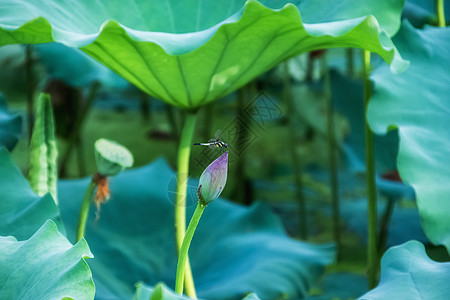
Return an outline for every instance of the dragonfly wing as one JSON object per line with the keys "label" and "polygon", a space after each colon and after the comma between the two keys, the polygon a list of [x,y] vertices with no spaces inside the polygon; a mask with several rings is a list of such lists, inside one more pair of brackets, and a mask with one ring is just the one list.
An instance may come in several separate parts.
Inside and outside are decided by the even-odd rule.
{"label": "dragonfly wing", "polygon": [[223,132],[223,130],[219,129],[218,129],[215,134],[215,138],[218,140],[220,140],[222,136]]}

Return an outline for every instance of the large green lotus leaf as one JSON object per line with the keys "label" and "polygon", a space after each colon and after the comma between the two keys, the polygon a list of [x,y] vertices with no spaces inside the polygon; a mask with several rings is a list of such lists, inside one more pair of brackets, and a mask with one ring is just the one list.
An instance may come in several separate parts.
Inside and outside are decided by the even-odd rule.
{"label": "large green lotus leaf", "polygon": [[[262,299],[277,299],[283,294],[289,295],[290,299],[298,299],[305,296],[311,284],[322,273],[324,266],[333,260],[333,247],[329,245],[314,245],[292,240],[286,236],[281,221],[266,207],[260,204],[247,208],[219,199],[206,208],[193,239],[190,250],[190,258],[198,294],[201,299],[241,299],[250,291],[256,292]],[[174,288],[177,260],[173,232],[173,199],[175,188],[175,174],[163,160],[158,160],[148,166],[123,172],[110,180],[111,200],[102,206],[100,219],[95,223],[95,212],[91,210],[86,229],[86,238],[96,259],[89,261],[96,286],[98,299],[130,299],[134,293],[134,284],[140,281],[152,286],[161,281]],[[67,229],[69,238],[74,236],[78,213],[85,190],[89,182],[89,178],[80,180],[61,181],[59,188],[61,214]],[[198,181],[190,181],[188,191],[187,221],[194,212]]]}
{"label": "large green lotus leaf", "polygon": [[450,103],[447,98],[450,93],[450,28],[439,28],[427,27],[423,30],[416,30],[408,23],[404,23],[401,30],[395,40],[401,50],[411,61],[411,68],[401,75],[392,76],[386,68],[382,67],[374,71],[372,78],[375,83],[375,90],[368,109],[368,117],[371,128],[378,133],[384,133],[393,125],[397,126],[400,139],[398,162],[398,169],[403,180],[415,189],[420,214],[425,233],[433,243],[443,244],[450,250],[450,167],[450,162],[448,158],[450,154]]}
{"label": "large green lotus leaf", "polygon": [[95,291],[90,270],[84,258],[93,257],[84,238],[74,246],[61,234],[53,221],[49,220],[31,237],[24,241],[17,241],[16,238],[10,236],[6,237],[0,236],[0,299],[43,299],[54,300],[67,299],[93,299]]}
{"label": "large green lotus leaf", "polygon": [[402,245],[393,247],[388,250],[383,257],[381,263],[381,277],[379,285],[374,289],[370,291],[360,298],[361,300],[388,299],[407,299],[411,300],[420,299],[447,299],[450,294],[450,286],[447,281],[450,275],[450,262],[439,263],[432,260],[427,256],[424,246],[419,242],[413,240]]}
{"label": "large green lotus leaf", "polygon": [[355,18],[363,16],[371,15],[375,16],[381,28],[383,28],[391,37],[400,29],[402,11],[406,0],[372,0],[366,1],[342,0],[337,3],[335,1],[325,0],[310,0],[308,1],[302,1],[299,8],[303,18],[303,22],[308,23],[321,23],[340,20]]}
{"label": "large green lotus leaf", "polygon": [[[183,108],[194,108],[224,96],[286,59],[311,50],[336,47],[360,47],[379,54],[397,72],[404,70],[408,65],[399,55],[388,35],[373,16],[365,16],[325,23],[303,24],[297,7],[291,3],[278,10],[266,7],[256,1],[250,0],[241,8],[243,1],[190,1],[186,2],[172,1],[129,1],[124,10],[123,1],[53,1],[30,2],[25,6],[20,2],[0,2],[0,45],[15,43],[42,43],[54,41],[81,49],[129,81],[156,98]],[[266,4],[277,9],[283,2],[276,5]]]}
{"label": "large green lotus leaf", "polygon": [[35,194],[27,181],[16,166],[12,161],[6,149],[0,148],[0,236],[13,236],[20,240],[26,239],[36,232],[47,219],[51,219],[64,231],[59,217],[58,208],[49,193],[41,197]]}
{"label": "large green lotus leaf", "polygon": [[0,95],[0,147],[5,146],[8,150],[12,150],[15,146],[21,134],[22,127],[22,123],[20,115],[8,113],[5,101],[2,95]]}

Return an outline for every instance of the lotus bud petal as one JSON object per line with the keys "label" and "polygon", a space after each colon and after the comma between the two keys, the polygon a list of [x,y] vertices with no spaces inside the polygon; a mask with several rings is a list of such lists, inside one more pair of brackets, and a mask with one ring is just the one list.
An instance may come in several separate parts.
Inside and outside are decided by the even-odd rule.
{"label": "lotus bud petal", "polygon": [[228,162],[228,151],[222,155],[210,164],[204,171],[201,176],[199,181],[198,194],[199,200],[206,205],[214,200],[219,197],[225,186],[227,180]]}

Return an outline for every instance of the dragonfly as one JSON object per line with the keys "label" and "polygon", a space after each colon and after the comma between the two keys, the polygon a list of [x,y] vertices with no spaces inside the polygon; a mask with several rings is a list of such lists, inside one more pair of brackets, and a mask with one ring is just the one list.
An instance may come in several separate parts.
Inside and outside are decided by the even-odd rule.
{"label": "dragonfly", "polygon": [[196,145],[207,146],[211,149],[218,148],[222,149],[226,149],[228,146],[228,144],[223,142],[219,139],[211,139],[206,143],[195,143],[192,145]]}
{"label": "dragonfly", "polygon": [[216,138],[212,139],[205,143],[195,143],[192,145],[196,145],[207,146],[211,149],[218,149],[223,150],[227,148],[228,148],[228,144],[220,140],[221,129],[216,132]]}

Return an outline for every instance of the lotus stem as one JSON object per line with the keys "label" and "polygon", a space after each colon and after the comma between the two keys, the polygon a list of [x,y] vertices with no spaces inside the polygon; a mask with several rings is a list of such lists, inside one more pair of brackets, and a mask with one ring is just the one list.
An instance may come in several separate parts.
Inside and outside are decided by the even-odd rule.
{"label": "lotus stem", "polygon": [[377,283],[378,266],[377,243],[377,201],[376,196],[375,173],[374,159],[373,136],[368,124],[367,117],[367,110],[371,95],[371,87],[370,74],[371,70],[370,59],[371,52],[364,49],[363,54],[364,86],[365,122],[365,145],[367,181],[368,211],[368,248],[367,252],[368,258],[368,272],[369,290],[375,287]]}
{"label": "lotus stem", "polygon": [[36,87],[36,80],[33,73],[33,53],[32,45],[27,45],[25,49],[25,61],[26,79],[27,91],[26,89],[27,109],[28,142],[32,142],[31,141],[33,126],[33,122],[34,100],[34,95]]}
{"label": "lotus stem", "polygon": [[435,5],[436,13],[438,21],[438,26],[441,27],[446,27],[446,23],[444,9],[444,0],[435,0]]}
{"label": "lotus stem", "polygon": [[179,294],[183,293],[184,280],[187,273],[186,267],[188,262],[188,253],[192,238],[196,229],[200,219],[206,206],[202,201],[199,201],[196,210],[195,210],[188,227],[182,243],[180,248],[178,262],[177,266],[176,279],[175,292]]}
{"label": "lotus stem", "polygon": [[85,236],[85,231],[87,219],[88,217],[90,204],[95,192],[96,187],[96,183],[92,180],[89,184],[86,190],[82,203],[80,210],[80,212],[78,222],[76,230],[76,242],[77,242],[82,238]]}
{"label": "lotus stem", "polygon": [[[177,188],[176,192],[175,213],[175,233],[176,245],[178,253],[181,254],[181,250],[186,231],[186,196],[189,167],[190,154],[192,142],[197,116],[196,112],[188,112],[183,126],[178,152]],[[189,260],[186,253],[186,266],[183,266],[186,290],[186,294],[192,298],[196,298],[195,286]]]}
{"label": "lotus stem", "polygon": [[150,115],[151,111],[150,106],[150,100],[151,100],[150,96],[146,93],[142,91],[140,91],[140,109],[143,121],[146,123],[150,120]]}
{"label": "lotus stem", "polygon": [[167,120],[170,126],[171,132],[174,138],[178,141],[179,141],[179,125],[178,125],[174,111],[174,109],[171,105],[167,104],[164,104],[164,107]]}
{"label": "lotus stem", "polygon": [[346,67],[347,75],[350,77],[354,77],[354,68],[355,70],[354,63],[355,49],[353,48],[347,48],[346,51]]}
{"label": "lotus stem", "polygon": [[396,199],[391,196],[387,197],[387,202],[386,207],[381,219],[380,231],[378,237],[378,246],[377,246],[379,258],[380,259],[386,247],[387,240],[388,234],[389,224],[391,220],[393,212]]}
{"label": "lotus stem", "polygon": [[245,146],[249,135],[248,126],[243,125],[243,123],[247,125],[251,123],[249,115],[245,113],[245,108],[249,101],[247,101],[256,95],[256,79],[255,79],[237,91],[237,105],[236,109],[237,119],[241,121],[237,123],[238,128],[236,133],[238,133],[235,144],[236,149],[235,153],[237,156],[237,160],[235,172],[236,180],[235,179],[236,184],[234,193],[234,197],[237,203],[244,205],[250,205],[252,201],[251,197],[247,191],[246,187],[247,181],[245,168],[246,166],[246,161]]}
{"label": "lotus stem", "polygon": [[203,132],[203,136],[206,137],[212,136],[211,130],[213,127],[214,104],[214,103],[215,102],[213,102],[204,106],[204,113]]}
{"label": "lotus stem", "polygon": [[64,153],[61,157],[61,161],[60,165],[59,172],[60,177],[64,177],[66,172],[66,168],[72,151],[75,147],[74,146],[80,138],[82,127],[85,119],[90,109],[97,92],[100,87],[100,83],[98,81],[94,81],[91,86],[86,100],[84,104],[78,113],[73,129],[68,139]]}
{"label": "lotus stem", "polygon": [[302,239],[306,240],[308,236],[307,231],[307,222],[306,205],[305,198],[303,194],[303,188],[301,166],[300,161],[296,152],[296,146],[295,127],[294,123],[295,113],[294,101],[293,98],[287,61],[284,64],[284,98],[287,104],[288,112],[288,116],[290,139],[290,147],[294,172],[294,176],[296,196],[296,200],[298,201],[299,206],[300,226],[299,224],[300,236]]}
{"label": "lotus stem", "polygon": [[324,91],[326,100],[327,120],[328,149],[329,151],[330,175],[331,195],[333,215],[333,233],[337,251],[337,256],[339,260],[341,249],[341,244],[340,223],[341,223],[339,195],[338,186],[338,175],[337,152],[336,138],[334,128],[334,116],[332,104],[331,87],[330,72],[327,64],[326,53],[322,57],[322,69],[324,73]]}

